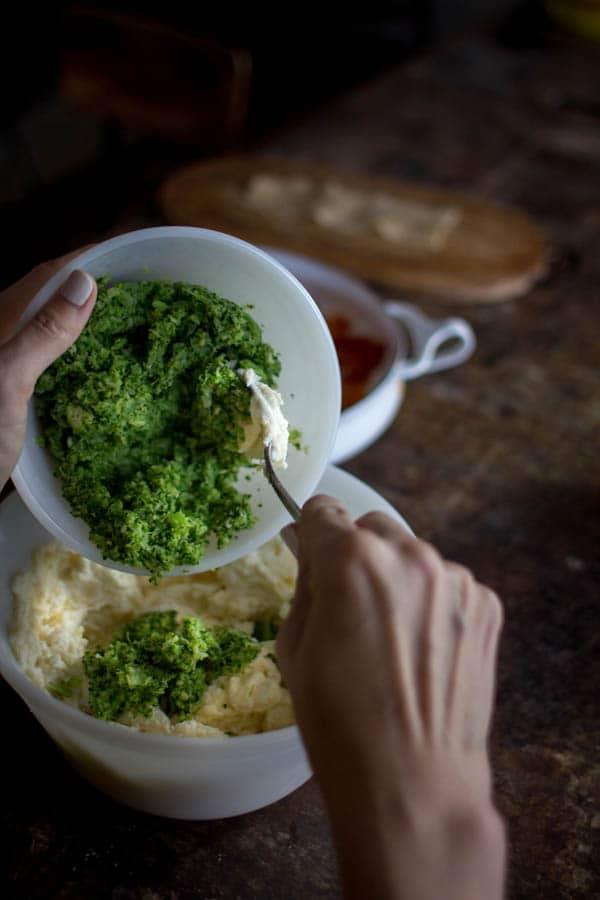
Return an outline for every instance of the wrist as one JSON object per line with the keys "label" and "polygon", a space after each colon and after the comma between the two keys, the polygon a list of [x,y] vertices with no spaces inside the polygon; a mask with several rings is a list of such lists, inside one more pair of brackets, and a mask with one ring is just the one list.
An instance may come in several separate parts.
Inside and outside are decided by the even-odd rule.
{"label": "wrist", "polygon": [[367,896],[375,896],[380,900],[455,900],[501,900],[503,893],[506,850],[506,840],[503,820],[490,800],[473,802],[437,798],[433,806],[424,805],[418,812],[395,809],[392,802],[377,810],[367,803],[346,805],[345,809],[327,801],[344,889],[344,896],[349,900],[360,900]]}
{"label": "wrist", "polygon": [[416,828],[421,820],[425,826],[428,815],[436,818],[472,811],[477,814],[493,810],[491,770],[486,746],[472,751],[457,751],[450,748],[443,748],[432,751],[421,749],[411,752],[399,750],[396,745],[388,749],[382,744],[359,748],[350,744],[328,741],[326,746],[316,746],[309,740],[308,749],[313,769],[320,783],[328,804],[342,807],[371,808],[373,815],[393,816],[409,823],[414,820]]}
{"label": "wrist", "polygon": [[371,895],[386,900],[444,897],[448,900],[499,899],[502,895],[505,848],[504,824],[491,798],[489,766],[486,751],[453,759],[452,754],[422,755],[412,764],[399,753],[387,761],[380,748],[376,761],[352,760],[352,753],[339,754],[337,767],[312,761],[328,808],[347,898]]}

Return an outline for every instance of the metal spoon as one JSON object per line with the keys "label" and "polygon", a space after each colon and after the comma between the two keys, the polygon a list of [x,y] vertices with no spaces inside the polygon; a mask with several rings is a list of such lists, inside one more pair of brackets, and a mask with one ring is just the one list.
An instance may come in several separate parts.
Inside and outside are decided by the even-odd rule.
{"label": "metal spoon", "polygon": [[[265,476],[275,491],[285,508],[296,522],[300,519],[301,514],[301,510],[299,506],[286,489],[281,482],[274,469],[271,457],[271,441],[269,440],[264,443],[264,468]],[[257,391],[253,383],[248,383],[243,377],[243,371],[236,369],[236,373],[241,379],[250,392],[256,395]]]}
{"label": "metal spoon", "polygon": [[265,474],[269,482],[275,491],[285,508],[296,522],[300,519],[302,510],[286,489],[281,482],[274,469],[271,458],[271,442],[264,444],[264,464]]}

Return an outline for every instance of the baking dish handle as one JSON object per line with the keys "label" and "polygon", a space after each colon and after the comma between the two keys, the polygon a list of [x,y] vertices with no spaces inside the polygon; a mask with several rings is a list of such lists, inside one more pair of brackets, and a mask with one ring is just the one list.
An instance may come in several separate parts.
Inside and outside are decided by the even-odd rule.
{"label": "baking dish handle", "polygon": [[[404,380],[412,380],[423,375],[447,369],[459,365],[471,356],[476,346],[475,334],[468,322],[461,318],[431,319],[410,304],[396,301],[386,301],[384,305],[385,312],[392,318],[402,323],[408,332],[412,346],[412,356],[397,363],[397,370],[400,378]],[[453,341],[453,345],[444,349],[444,344]]]}

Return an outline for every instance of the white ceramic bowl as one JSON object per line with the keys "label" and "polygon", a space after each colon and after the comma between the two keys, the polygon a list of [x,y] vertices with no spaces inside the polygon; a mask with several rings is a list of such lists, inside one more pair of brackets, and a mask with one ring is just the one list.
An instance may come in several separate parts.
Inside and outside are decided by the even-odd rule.
{"label": "white ceramic bowl", "polygon": [[265,248],[278,260],[306,287],[326,318],[341,315],[349,321],[357,334],[371,338],[384,347],[381,363],[372,371],[366,396],[342,411],[331,462],[341,463],[362,451],[375,442],[394,421],[403,399],[405,382],[459,365],[471,357],[476,345],[475,335],[469,323],[458,317],[432,319],[412,304],[391,300],[384,302],[364,283],[344,271],[299,254],[272,248]]}
{"label": "white ceramic bowl", "polygon": [[[28,319],[48,300],[74,268],[84,269],[96,277],[107,275],[116,280],[160,280],[183,281],[202,285],[241,305],[253,304],[252,315],[263,328],[264,339],[278,351],[283,366],[278,386],[285,402],[285,411],[291,426],[300,429],[307,452],[290,450],[288,467],[284,474],[285,486],[300,504],[310,496],[323,473],[333,448],[340,410],[340,376],[335,349],[323,316],[305,288],[277,261],[247,242],[218,232],[189,227],[159,227],[124,234],[97,245],[72,260],[39,290],[26,313]],[[32,400],[29,409],[25,444],[13,476],[14,485],[36,519],[60,541],[90,559],[124,571],[143,572],[111,560],[103,559],[97,547],[89,541],[86,523],[73,517],[53,474],[52,461],[37,443],[39,427]],[[212,541],[199,565],[176,568],[172,574],[210,569],[228,563],[260,546],[277,533],[290,518],[259,470],[251,470],[250,482],[241,474],[239,488],[252,496],[251,506],[257,521],[253,527],[242,532],[220,551]]]}
{"label": "white ceramic bowl", "polygon": [[[214,819],[241,814],[266,806],[293,791],[308,779],[311,774],[298,730],[295,726],[256,735],[222,739],[188,738],[140,733],[121,725],[95,719],[59,701],[32,683],[21,671],[12,654],[7,633],[12,604],[11,582],[15,573],[27,565],[35,547],[52,538],[32,517],[14,493],[0,507],[0,671],[77,770],[94,785],[120,802],[152,814],[185,819]],[[366,485],[347,473],[330,466],[317,489],[344,500],[354,518],[372,510],[386,512],[410,530],[400,515],[379,495]]]}

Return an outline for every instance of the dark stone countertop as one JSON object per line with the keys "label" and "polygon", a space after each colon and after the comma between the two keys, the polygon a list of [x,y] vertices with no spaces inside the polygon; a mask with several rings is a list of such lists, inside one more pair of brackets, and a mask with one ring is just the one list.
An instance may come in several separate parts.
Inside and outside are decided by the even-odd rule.
{"label": "dark stone countertop", "polygon": [[[459,41],[408,63],[277,136],[260,148],[364,171],[447,186],[527,209],[544,228],[555,250],[551,276],[522,299],[485,307],[453,305],[452,311],[471,320],[479,341],[475,357],[461,368],[410,384],[399,416],[385,436],[346,467],[382,493],[404,514],[415,530],[500,592],[506,609],[492,747],[498,800],[510,833],[510,900],[575,900],[600,896],[600,603],[599,431],[600,236],[600,54],[596,45],[552,38],[515,49],[491,38]],[[332,845],[317,786],[313,780],[285,800],[252,815],[208,824],[160,820],[114,805],[74,774],[10,690],[2,685],[6,779],[0,820],[4,851],[0,874],[2,896],[16,900],[101,900],[191,900],[195,898],[311,898],[339,896]],[[445,315],[449,308],[424,299],[425,311]]]}

